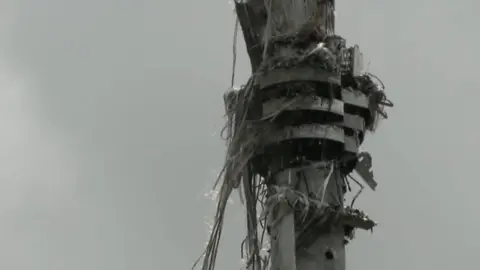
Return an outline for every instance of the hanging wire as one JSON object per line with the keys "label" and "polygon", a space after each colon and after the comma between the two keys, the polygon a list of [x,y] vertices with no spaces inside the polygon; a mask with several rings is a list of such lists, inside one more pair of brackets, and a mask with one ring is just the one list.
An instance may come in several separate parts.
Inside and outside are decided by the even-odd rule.
{"label": "hanging wire", "polygon": [[239,20],[237,17],[234,28],[233,45],[232,52],[233,56],[232,63],[231,85],[230,88],[233,89],[235,81],[236,64],[237,58],[237,44],[239,25]]}
{"label": "hanging wire", "polygon": [[335,165],[334,163],[331,163],[330,170],[326,178],[323,183],[322,187],[317,193],[317,197],[319,197],[321,191],[322,194],[320,198],[321,198],[321,203],[319,204],[323,205],[326,191],[327,189],[328,184],[333,173]]}
{"label": "hanging wire", "polygon": [[357,180],[349,174],[348,177],[356,183],[360,188],[360,190],[356,193],[351,202],[350,207],[351,208],[353,208],[353,206],[356,200],[362,192],[364,190],[364,186]]}

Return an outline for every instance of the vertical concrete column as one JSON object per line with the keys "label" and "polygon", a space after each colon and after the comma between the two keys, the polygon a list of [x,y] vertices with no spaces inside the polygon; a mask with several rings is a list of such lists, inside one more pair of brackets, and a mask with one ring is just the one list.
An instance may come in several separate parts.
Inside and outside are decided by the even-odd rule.
{"label": "vertical concrete column", "polygon": [[[326,213],[330,218],[317,215],[305,217],[293,214],[292,203],[293,198],[286,198],[291,202],[278,205],[279,212],[272,213],[272,220],[276,220],[271,229],[272,270],[345,270],[344,229],[339,219],[331,218],[332,214]],[[304,168],[289,169],[279,173],[274,177],[276,186],[293,188],[313,200],[320,201],[333,208],[343,209],[343,181],[338,170],[327,163],[323,163],[318,166],[312,166]],[[307,244],[299,246],[295,242],[295,238],[303,233],[301,228],[309,230]],[[325,220],[321,223],[317,220]]]}

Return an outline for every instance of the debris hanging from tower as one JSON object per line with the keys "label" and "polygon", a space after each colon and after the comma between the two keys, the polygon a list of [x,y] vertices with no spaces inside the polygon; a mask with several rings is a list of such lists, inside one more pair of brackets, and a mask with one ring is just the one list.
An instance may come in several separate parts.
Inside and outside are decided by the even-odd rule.
{"label": "debris hanging from tower", "polygon": [[[347,47],[345,38],[334,34],[335,12],[335,0],[236,0],[235,6],[238,22],[242,30],[253,73],[247,83],[239,89],[230,89],[224,96],[227,121],[223,134],[227,144],[227,152],[224,167],[215,185],[219,192],[213,228],[203,256],[202,270],[213,270],[215,266],[227,202],[233,190],[239,190],[246,210],[247,234],[241,248],[246,270],[262,270],[270,267],[275,270],[314,269],[308,267],[332,264],[331,269],[344,270],[344,246],[353,239],[355,228],[370,230],[377,224],[362,211],[352,207],[358,193],[349,205],[345,206],[344,194],[350,190],[350,183],[354,182],[363,187],[351,174],[355,171],[373,190],[377,186],[371,170],[371,156],[365,152],[360,153],[359,148],[368,132],[374,132],[379,120],[388,118],[384,108],[394,106],[386,97],[383,83],[374,75],[363,71],[363,57],[358,46]],[[313,254],[322,253],[323,259],[312,259]]]}

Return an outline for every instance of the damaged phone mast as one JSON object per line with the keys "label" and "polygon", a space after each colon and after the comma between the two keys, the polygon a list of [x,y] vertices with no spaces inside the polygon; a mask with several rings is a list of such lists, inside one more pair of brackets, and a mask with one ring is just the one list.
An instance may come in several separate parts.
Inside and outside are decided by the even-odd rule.
{"label": "damaged phone mast", "polygon": [[347,204],[343,196],[350,190],[350,183],[356,183],[363,189],[362,185],[351,176],[354,172],[364,180],[370,188],[375,189],[376,185],[371,170],[371,156],[367,153],[360,153],[359,148],[368,132],[375,130],[378,120],[387,116],[382,108],[394,106],[385,96],[383,84],[373,75],[362,71],[362,56],[357,45],[347,48],[345,39],[334,34],[335,14],[335,0],[236,0],[235,7],[238,22],[243,33],[252,69],[252,76],[241,89],[228,91],[224,96],[228,122],[224,132],[228,144],[226,163],[217,183],[219,190],[217,209],[211,235],[202,260],[202,270],[214,270],[227,201],[233,190],[239,189],[246,210],[247,236],[241,245],[242,255],[247,270],[305,270],[322,269],[345,270],[345,245],[352,239],[355,229],[371,230],[376,224],[361,211],[353,208],[353,203],[359,193]]}

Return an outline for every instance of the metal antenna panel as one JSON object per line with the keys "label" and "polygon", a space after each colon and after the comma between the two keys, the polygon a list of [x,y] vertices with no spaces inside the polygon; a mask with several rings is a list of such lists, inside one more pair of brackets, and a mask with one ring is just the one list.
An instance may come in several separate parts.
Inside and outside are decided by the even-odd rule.
{"label": "metal antenna panel", "polygon": [[356,45],[351,48],[352,65],[351,70],[352,68],[352,76],[355,77],[361,76],[364,68],[363,63],[363,53],[361,53],[361,52],[358,45]]}

